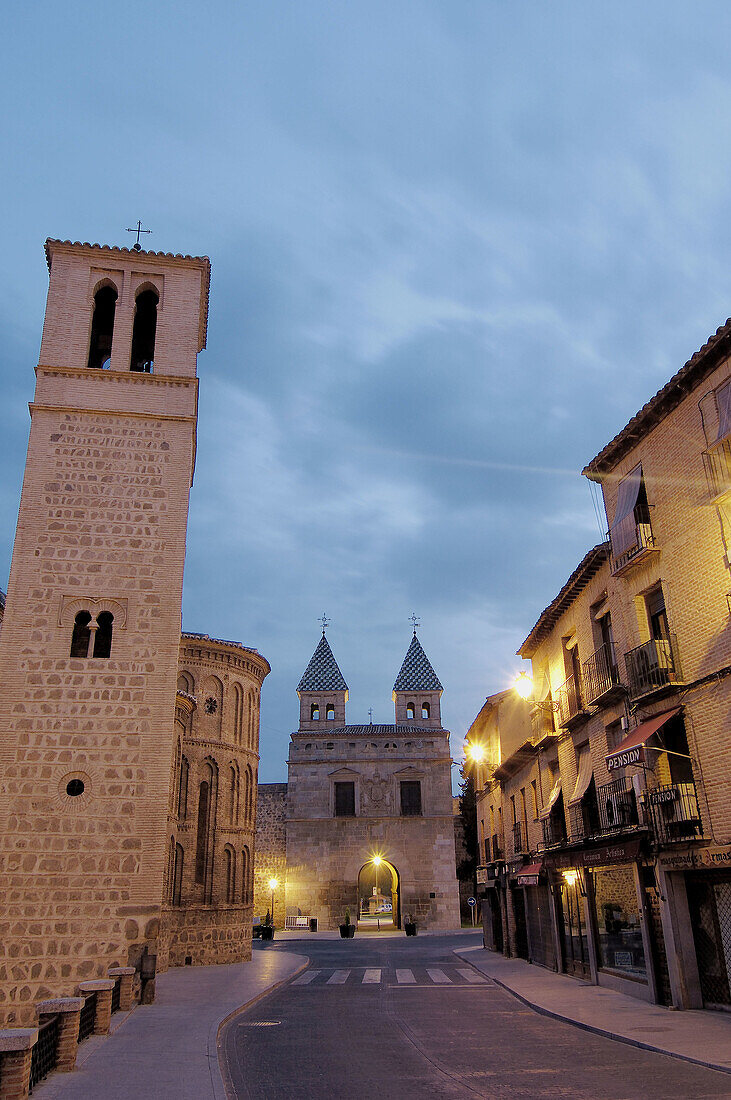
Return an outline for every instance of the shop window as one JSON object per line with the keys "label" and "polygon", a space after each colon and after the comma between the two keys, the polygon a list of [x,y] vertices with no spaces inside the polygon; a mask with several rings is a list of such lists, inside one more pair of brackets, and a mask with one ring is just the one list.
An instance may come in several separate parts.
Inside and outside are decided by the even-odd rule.
{"label": "shop window", "polygon": [[632,865],[598,868],[594,871],[594,895],[595,913],[598,931],[598,959],[600,967],[637,980],[647,981],[647,973],[642,936],[639,907]]}

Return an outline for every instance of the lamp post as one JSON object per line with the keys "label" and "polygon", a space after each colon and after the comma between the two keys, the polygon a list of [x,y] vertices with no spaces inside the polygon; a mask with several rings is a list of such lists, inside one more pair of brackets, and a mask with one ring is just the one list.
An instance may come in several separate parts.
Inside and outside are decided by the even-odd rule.
{"label": "lamp post", "polygon": [[372,861],[375,868],[376,911],[377,921],[377,928],[380,932],[380,918],[378,915],[378,890],[379,886],[378,879],[378,870],[382,861],[381,857],[377,855],[373,859]]}
{"label": "lamp post", "polygon": [[268,884],[270,888],[271,892],[271,910],[272,926],[274,926],[274,893],[277,888],[279,883],[277,878],[274,877],[269,880]]}

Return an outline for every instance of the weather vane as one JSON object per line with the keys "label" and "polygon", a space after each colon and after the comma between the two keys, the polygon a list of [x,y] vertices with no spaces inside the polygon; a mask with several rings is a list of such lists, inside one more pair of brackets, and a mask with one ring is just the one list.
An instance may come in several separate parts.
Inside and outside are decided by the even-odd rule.
{"label": "weather vane", "polygon": [[409,620],[413,626],[413,632],[416,636],[417,627],[420,626],[420,622],[414,612],[412,615]]}
{"label": "weather vane", "polygon": [[370,707],[368,712],[370,721],[370,725],[373,725],[372,719],[373,711]]}
{"label": "weather vane", "polygon": [[132,246],[134,250],[138,252],[142,250],[142,247],[140,243],[140,235],[143,233],[150,234],[152,231],[148,229],[142,229],[141,224],[141,220],[138,221],[136,229],[134,228],[127,228],[126,231],[129,232],[136,233],[136,243]]}
{"label": "weather vane", "polygon": [[327,617],[325,613],[317,620],[322,624],[322,633],[324,637],[325,635],[326,629],[329,624],[331,620]]}

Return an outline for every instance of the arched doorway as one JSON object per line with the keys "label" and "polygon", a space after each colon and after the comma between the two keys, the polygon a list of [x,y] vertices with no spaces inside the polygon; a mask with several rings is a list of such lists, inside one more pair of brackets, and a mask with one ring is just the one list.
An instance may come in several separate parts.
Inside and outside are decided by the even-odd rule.
{"label": "arched doorway", "polygon": [[361,867],[358,877],[358,919],[362,929],[385,930],[401,927],[400,890],[400,881],[398,872],[394,865],[382,856],[374,855]]}

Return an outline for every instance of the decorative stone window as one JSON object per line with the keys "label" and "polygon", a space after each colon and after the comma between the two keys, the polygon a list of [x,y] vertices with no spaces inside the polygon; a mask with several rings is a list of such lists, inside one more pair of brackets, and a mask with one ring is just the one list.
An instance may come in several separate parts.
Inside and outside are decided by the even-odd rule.
{"label": "decorative stone window", "polygon": [[217,700],[212,696],[208,696],[205,700],[204,708],[206,714],[214,714],[217,712],[218,706]]}
{"label": "decorative stone window", "polygon": [[355,816],[355,784],[353,781],[341,782],[334,782],[334,815],[337,817],[351,817]]}
{"label": "decorative stone window", "polygon": [[422,816],[422,809],[421,782],[417,780],[400,781],[400,807],[402,816]]}
{"label": "decorative stone window", "polygon": [[421,715],[422,719],[428,720],[430,717],[430,708],[429,703],[425,701],[422,703],[421,710]]}
{"label": "decorative stone window", "polygon": [[407,720],[413,720],[415,717],[415,706],[413,702],[408,702],[406,709],[406,716]]}
{"label": "decorative stone window", "polygon": [[311,721],[318,721],[320,718],[320,708],[319,703],[311,703]]}
{"label": "decorative stone window", "polygon": [[126,622],[126,601],[102,598],[88,598],[84,599],[64,597],[61,602],[59,618],[59,626],[71,630],[71,639],[69,656],[75,658],[110,658],[112,650],[113,633],[118,629],[124,629]]}
{"label": "decorative stone window", "polygon": [[335,716],[335,708],[333,704],[326,704],[326,720],[334,720]]}
{"label": "decorative stone window", "polygon": [[130,370],[137,372],[152,373],[154,362],[157,316],[159,297],[155,289],[143,289],[136,297],[135,311],[133,328]]}
{"label": "decorative stone window", "polygon": [[94,307],[92,320],[89,353],[87,367],[97,369],[108,369],[110,365],[115,312],[118,293],[114,285],[106,284],[97,290],[94,296]]}

